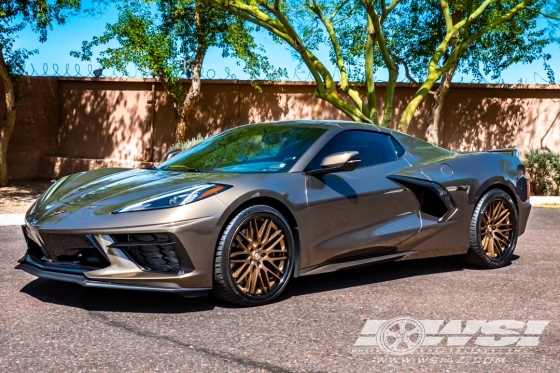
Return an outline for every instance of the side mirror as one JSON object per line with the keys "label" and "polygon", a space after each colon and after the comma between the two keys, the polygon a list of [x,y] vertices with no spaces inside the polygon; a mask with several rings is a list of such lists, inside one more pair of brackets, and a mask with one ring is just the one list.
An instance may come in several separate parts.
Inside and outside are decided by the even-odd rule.
{"label": "side mirror", "polygon": [[180,149],[170,149],[165,155],[163,161],[164,162],[175,156],[181,152],[183,151]]}
{"label": "side mirror", "polygon": [[359,157],[359,152],[355,151],[347,151],[333,154],[324,158],[321,163],[321,169],[309,171],[306,173],[309,175],[322,175],[334,172],[347,171],[352,171],[356,169],[361,161]]}

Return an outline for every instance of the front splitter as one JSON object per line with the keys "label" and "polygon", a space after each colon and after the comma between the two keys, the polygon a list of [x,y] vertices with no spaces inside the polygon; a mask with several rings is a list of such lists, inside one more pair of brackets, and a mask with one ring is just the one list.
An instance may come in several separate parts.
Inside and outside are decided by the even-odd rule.
{"label": "front splitter", "polygon": [[52,280],[75,283],[85,287],[103,288],[112,289],[160,292],[177,294],[186,297],[192,297],[207,296],[211,288],[170,288],[139,285],[123,284],[108,282],[96,281],[88,279],[82,274],[65,273],[63,272],[49,270],[41,268],[27,261],[19,264],[15,267],[37,277]]}

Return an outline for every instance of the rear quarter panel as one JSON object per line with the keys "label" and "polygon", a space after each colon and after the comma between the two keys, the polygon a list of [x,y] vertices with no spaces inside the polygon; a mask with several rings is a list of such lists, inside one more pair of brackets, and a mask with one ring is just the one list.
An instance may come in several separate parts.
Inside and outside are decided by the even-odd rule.
{"label": "rear quarter panel", "polygon": [[471,218],[476,205],[482,195],[492,188],[501,188],[511,195],[518,208],[519,224],[519,235],[524,232],[530,208],[529,201],[521,197],[516,185],[520,177],[518,170],[521,161],[515,156],[499,153],[478,152],[480,153],[453,153],[446,157],[438,157],[434,159],[417,159],[410,157],[412,166],[417,168],[424,177],[436,182],[445,187],[449,192],[457,207],[457,211],[447,221],[438,222],[427,216],[423,216],[423,228],[417,237],[412,241],[408,243],[411,247],[406,249],[418,251],[418,255],[410,257],[424,257],[466,253],[469,248],[469,235]]}

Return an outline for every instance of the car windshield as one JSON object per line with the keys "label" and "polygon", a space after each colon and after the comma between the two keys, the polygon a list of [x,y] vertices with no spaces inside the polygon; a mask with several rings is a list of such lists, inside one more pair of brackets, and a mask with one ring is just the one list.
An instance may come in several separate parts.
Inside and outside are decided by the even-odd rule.
{"label": "car windshield", "polygon": [[180,154],[163,163],[158,169],[169,171],[205,171],[251,173],[259,172],[272,173],[287,172],[291,167],[316,140],[327,130],[321,127],[302,126],[282,124],[259,124],[238,127],[215,136]]}

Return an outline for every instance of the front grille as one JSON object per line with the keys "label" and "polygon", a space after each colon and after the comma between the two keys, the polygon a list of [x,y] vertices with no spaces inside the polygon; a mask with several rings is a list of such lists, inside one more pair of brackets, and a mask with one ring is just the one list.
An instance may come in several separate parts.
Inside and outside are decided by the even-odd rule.
{"label": "front grille", "polygon": [[28,245],[28,253],[41,261],[53,266],[68,267],[83,269],[95,269],[104,268],[110,265],[109,261],[102,252],[98,249],[89,236],[85,235],[59,234],[43,234],[40,233],[41,245],[26,237]]}
{"label": "front grille", "polygon": [[175,248],[181,246],[176,240],[172,240],[168,234],[164,233],[149,233],[147,234],[139,234],[117,235],[112,236],[117,241],[110,245],[112,247],[117,247],[121,249],[140,267],[144,270],[169,273],[180,273],[182,269],[181,264]]}

